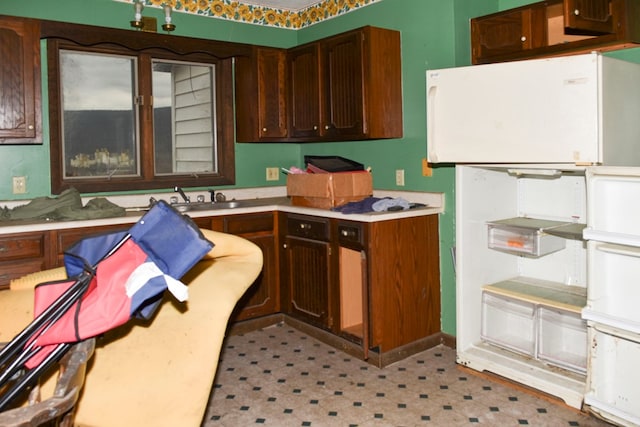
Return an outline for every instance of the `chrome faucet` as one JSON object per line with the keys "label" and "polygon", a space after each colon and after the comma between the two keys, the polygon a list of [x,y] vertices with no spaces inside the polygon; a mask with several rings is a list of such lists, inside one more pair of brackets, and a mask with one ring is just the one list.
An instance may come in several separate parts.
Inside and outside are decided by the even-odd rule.
{"label": "chrome faucet", "polygon": [[178,192],[181,196],[183,199],[185,203],[190,203],[190,197],[185,194],[181,187],[177,186],[174,187],[174,192]]}

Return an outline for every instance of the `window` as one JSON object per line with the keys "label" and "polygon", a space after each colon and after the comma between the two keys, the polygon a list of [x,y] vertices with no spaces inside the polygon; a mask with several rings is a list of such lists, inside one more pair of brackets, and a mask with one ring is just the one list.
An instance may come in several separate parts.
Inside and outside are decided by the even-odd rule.
{"label": "window", "polygon": [[186,188],[234,184],[232,81],[230,59],[221,60],[203,53],[179,54],[156,48],[137,51],[116,44],[102,43],[86,46],[65,40],[51,39],[48,43],[49,84],[52,172],[52,191],[56,193],[73,186],[82,192],[122,191],[172,187],[177,184]]}

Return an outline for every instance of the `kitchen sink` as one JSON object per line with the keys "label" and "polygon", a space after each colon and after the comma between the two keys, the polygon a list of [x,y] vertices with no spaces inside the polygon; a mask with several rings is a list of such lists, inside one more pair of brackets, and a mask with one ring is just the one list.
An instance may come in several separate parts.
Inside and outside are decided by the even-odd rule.
{"label": "kitchen sink", "polygon": [[217,202],[202,202],[180,203],[175,203],[170,205],[180,212],[198,211],[209,210],[230,209],[250,206],[252,204],[248,201],[236,200],[229,200],[231,201]]}

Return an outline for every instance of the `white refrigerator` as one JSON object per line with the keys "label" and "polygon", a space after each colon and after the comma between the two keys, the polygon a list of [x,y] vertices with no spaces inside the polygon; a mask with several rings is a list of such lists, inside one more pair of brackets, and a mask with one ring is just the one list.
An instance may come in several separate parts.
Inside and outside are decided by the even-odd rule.
{"label": "white refrigerator", "polygon": [[[589,223],[587,172],[605,165],[640,167],[640,65],[595,54],[590,54],[427,71],[427,152],[430,163],[452,163],[456,165],[456,317],[457,362],[470,368],[494,373],[558,397],[574,408],[584,408],[585,401],[599,414],[622,425],[624,418],[597,407],[608,399],[602,397],[604,386],[593,386],[592,379],[606,377],[617,356],[594,354],[591,347],[598,322],[584,317],[583,310],[589,311],[594,262],[582,233]],[[623,397],[640,409],[640,391]]]}

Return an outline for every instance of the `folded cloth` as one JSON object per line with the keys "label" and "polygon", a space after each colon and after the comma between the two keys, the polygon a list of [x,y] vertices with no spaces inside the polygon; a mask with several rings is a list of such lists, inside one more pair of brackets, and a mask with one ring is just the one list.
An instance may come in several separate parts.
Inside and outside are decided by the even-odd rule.
{"label": "folded cloth", "polygon": [[50,217],[50,219],[69,220],[82,220],[118,217],[126,215],[126,209],[111,202],[107,198],[98,197],[88,201],[84,207],[64,207],[56,210]]}
{"label": "folded cloth", "polygon": [[335,207],[331,208],[332,211],[340,212],[346,214],[366,213],[374,211],[372,206],[377,202],[381,200],[380,198],[373,197],[369,197],[359,201],[349,202],[345,204]]}
{"label": "folded cloth", "polygon": [[385,198],[380,200],[376,202],[372,205],[372,209],[377,212],[392,210],[408,210],[410,207],[410,203],[406,200],[400,197],[396,198]]}
{"label": "folded cloth", "polygon": [[32,200],[28,204],[18,206],[12,209],[4,207],[1,215],[1,219],[6,220],[35,219],[42,219],[47,218],[57,210],[63,208],[68,208],[73,209],[82,208],[82,202],[80,194],[75,188],[71,188],[62,192],[59,196],[49,197],[38,197]]}
{"label": "folded cloth", "polygon": [[83,207],[80,193],[75,188],[71,188],[62,192],[59,196],[49,197],[39,197],[32,200],[27,204],[18,206],[12,209],[7,208],[6,206],[0,209],[0,221],[9,220],[41,219],[58,220],[75,220],[105,218],[122,216],[126,215],[126,210],[104,198],[95,198],[87,202],[86,206]]}

